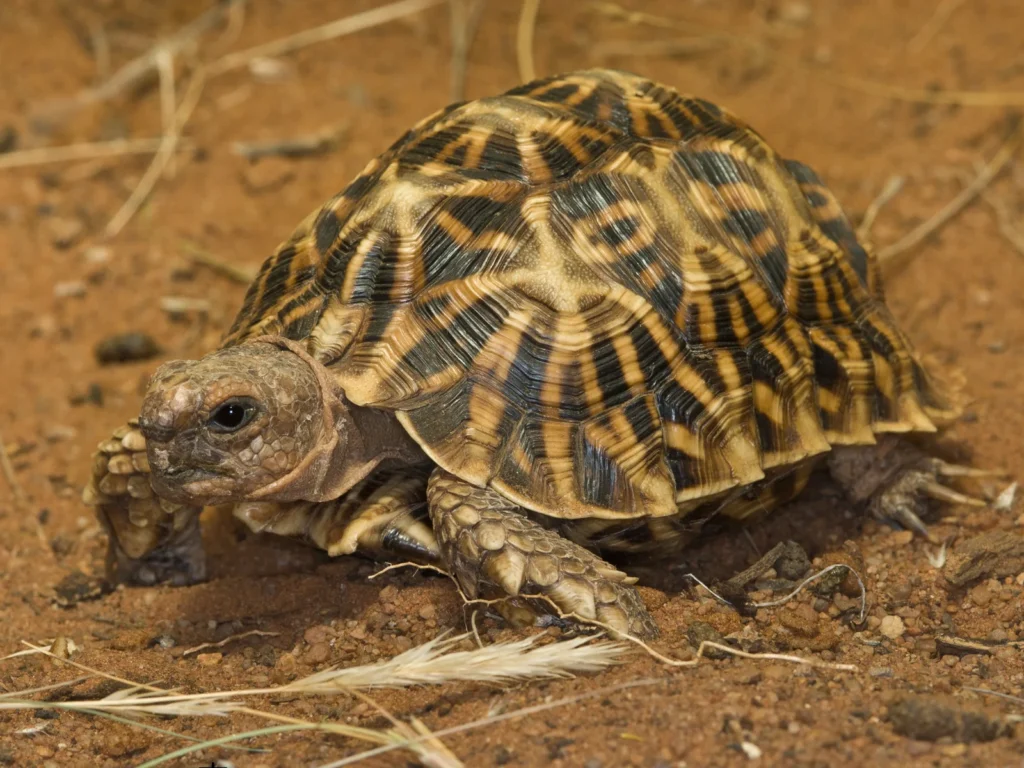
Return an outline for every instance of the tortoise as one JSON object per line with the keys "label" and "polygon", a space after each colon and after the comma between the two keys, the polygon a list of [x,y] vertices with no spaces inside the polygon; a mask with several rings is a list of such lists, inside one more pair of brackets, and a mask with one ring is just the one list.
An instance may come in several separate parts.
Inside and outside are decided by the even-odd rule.
{"label": "tortoise", "polygon": [[190,583],[206,576],[198,517],[202,506],[227,504],[253,530],[304,537],[333,555],[354,553],[440,563],[468,594],[544,595],[562,613],[640,637],[655,636],[658,629],[628,575],[605,558],[671,556],[693,539],[707,519],[741,520],[777,507],[801,491],[815,467],[825,464],[849,496],[878,516],[928,535],[920,515],[929,497],[955,503],[981,503],[941,484],[939,477],[972,472],[931,459],[907,439],[946,425],[959,413],[953,389],[928,374],[886,307],[878,260],[858,238],[833,194],[807,165],[780,157],[755,130],[721,107],[624,71],[590,70],[541,79],[489,98],[451,105],[418,123],[313,215],[263,264],[220,348],[198,361],[172,361],[156,370],[138,417],[100,444],[86,494],[111,536],[110,568],[121,581]]}

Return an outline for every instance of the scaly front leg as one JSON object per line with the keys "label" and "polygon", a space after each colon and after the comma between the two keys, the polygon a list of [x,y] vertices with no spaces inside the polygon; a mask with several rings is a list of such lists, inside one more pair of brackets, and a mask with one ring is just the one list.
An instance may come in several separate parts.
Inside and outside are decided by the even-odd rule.
{"label": "scaly front leg", "polygon": [[93,458],[92,478],[82,494],[85,503],[96,508],[98,518],[108,533],[109,539],[107,563],[108,577],[115,581],[147,585],[167,582],[179,585],[195,583],[206,578],[206,563],[199,523],[201,508],[174,503],[156,496],[151,486],[145,439],[135,419],[114,432],[111,438],[102,442]]}
{"label": "scaly front leg", "polygon": [[427,494],[431,518],[446,568],[457,580],[467,597],[489,596],[487,592],[510,595],[544,595],[563,613],[585,621],[596,620],[618,632],[644,638],[657,637],[657,626],[633,586],[635,580],[584,548],[571,542],[527,517],[524,510],[492,490],[476,487],[438,468],[431,475]]}

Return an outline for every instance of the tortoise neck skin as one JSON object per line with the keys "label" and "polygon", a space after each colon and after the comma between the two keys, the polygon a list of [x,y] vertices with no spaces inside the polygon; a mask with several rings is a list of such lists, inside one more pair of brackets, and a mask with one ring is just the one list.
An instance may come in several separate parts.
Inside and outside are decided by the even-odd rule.
{"label": "tortoise neck skin", "polygon": [[153,375],[139,419],[146,438],[154,492],[163,498],[181,503],[199,505],[255,500],[276,501],[325,501],[340,497],[385,460],[414,463],[424,460],[422,452],[401,427],[391,412],[349,404],[327,369],[294,342],[278,337],[261,337],[241,345],[220,350],[197,361],[176,361],[165,364]]}

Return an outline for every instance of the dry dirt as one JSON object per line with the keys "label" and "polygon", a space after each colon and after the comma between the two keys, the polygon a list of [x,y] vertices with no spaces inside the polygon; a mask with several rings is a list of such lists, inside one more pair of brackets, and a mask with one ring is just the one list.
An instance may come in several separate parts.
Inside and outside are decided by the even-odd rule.
{"label": "dry dirt", "polygon": [[[372,565],[356,559],[333,562],[295,543],[251,537],[215,517],[210,526],[211,579],[191,588],[129,588],[98,595],[71,594],[69,608],[55,604],[55,589],[76,571],[91,586],[103,572],[104,535],[79,499],[95,444],[137,409],[147,376],[163,358],[200,355],[214,345],[241,300],[243,287],[188,260],[190,246],[246,268],[256,264],[306,215],[417,119],[449,101],[449,21],[437,7],[411,18],[288,55],[279,79],[260,79],[244,68],[209,80],[185,133],[192,145],[119,237],[103,242],[102,229],[146,169],[147,156],[0,170],[0,428],[25,504],[0,480],[0,655],[16,651],[21,641],[67,636],[83,648],[75,659],[129,678],[197,691],[268,685],[335,663],[349,665],[392,655],[443,631],[464,629],[464,613],[449,581],[401,571],[371,582]],[[974,580],[956,587],[928,560],[937,548],[856,515],[825,485],[745,535],[721,534],[686,555],[670,575],[692,568],[708,578],[728,576],[777,542],[795,538],[821,563],[849,557],[860,564],[868,589],[868,620],[859,630],[838,614],[853,604],[846,595],[804,593],[795,603],[745,617],[694,591],[643,591],[664,632],[657,648],[680,657],[691,653],[688,638],[717,629],[745,648],[788,651],[857,667],[852,673],[749,660],[709,661],[695,669],[669,669],[642,655],[593,678],[495,688],[474,684],[379,693],[377,700],[399,718],[420,717],[433,731],[503,711],[644,678],[657,682],[447,738],[450,748],[470,766],[1024,765],[1024,727],[1003,727],[1024,705],[969,689],[1022,695],[1024,625],[1021,505],[1008,510],[947,508],[933,529],[959,552],[972,537],[996,531],[1019,552],[1005,556],[998,576],[982,562]],[[840,74],[913,87],[1024,93],[1024,6],[1015,0],[860,2],[623,0],[653,17],[628,23],[596,12],[589,3],[542,2],[534,47],[540,74],[596,65],[623,67],[723,103],[748,119],[780,150],[817,168],[856,219],[893,173],[906,177],[905,189],[882,213],[872,233],[879,243],[890,244],[941,207],[1006,137],[1008,107],[921,104],[851,88]],[[942,440],[945,450],[1024,479],[1024,257],[1003,234],[991,204],[979,200],[889,275],[891,307],[923,351],[965,375],[973,401],[965,417]],[[29,123],[47,101],[68,97],[97,81],[104,38],[117,67],[204,10],[205,2],[7,0],[0,8],[0,128],[16,131],[17,149],[158,133],[159,97],[151,83],[57,124],[46,138]],[[0,715],[0,765],[115,766],[137,764],[182,745],[172,738],[81,715]],[[369,8],[371,0],[251,0],[240,29],[206,35],[200,53],[211,58]],[[490,0],[468,61],[467,96],[482,96],[516,84],[515,36],[518,2]],[[322,764],[359,750],[357,743],[323,735],[291,734],[261,739],[269,754],[207,750],[175,765],[198,766],[222,757],[247,768]],[[232,144],[313,134],[341,125],[348,129],[335,150],[319,157],[249,164],[232,151]],[[339,698],[255,703],[283,714],[379,727],[387,724],[364,703]],[[100,366],[93,347],[112,333],[148,331],[163,350],[156,360]],[[45,660],[21,657],[0,662],[0,689],[6,693],[77,676]],[[1019,161],[990,190],[1020,234],[1024,170]],[[229,722],[182,719],[161,724],[203,739],[264,724],[238,715]],[[253,628],[277,634],[231,643],[203,664],[183,649]],[[167,295],[208,300],[208,317],[169,315],[158,304]],[[935,638],[948,635],[990,642],[980,653],[954,653]],[[89,681],[59,695],[82,698],[110,693],[108,685]],[[486,637],[518,636],[488,618],[481,623]],[[409,758],[394,752],[368,764],[406,766]],[[937,5],[952,13],[929,33]],[[704,49],[658,43],[696,38]]]}

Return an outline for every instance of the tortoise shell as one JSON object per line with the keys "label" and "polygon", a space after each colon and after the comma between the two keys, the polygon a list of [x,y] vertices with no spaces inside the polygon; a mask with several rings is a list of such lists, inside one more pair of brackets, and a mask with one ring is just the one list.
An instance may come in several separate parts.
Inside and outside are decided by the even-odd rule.
{"label": "tortoise shell", "polygon": [[593,69],[532,82],[495,97],[452,105],[419,123],[301,226],[262,267],[225,342],[229,346],[270,332],[305,342],[309,353],[329,367],[352,403],[391,410],[434,462],[468,482],[491,487],[531,510],[563,519],[664,517],[764,482],[841,444],[872,444],[878,432],[930,432],[955,413],[922,367],[884,304],[878,263],[854,234],[836,199],[807,166],[780,158],[754,130],[722,108],[628,73]]}

